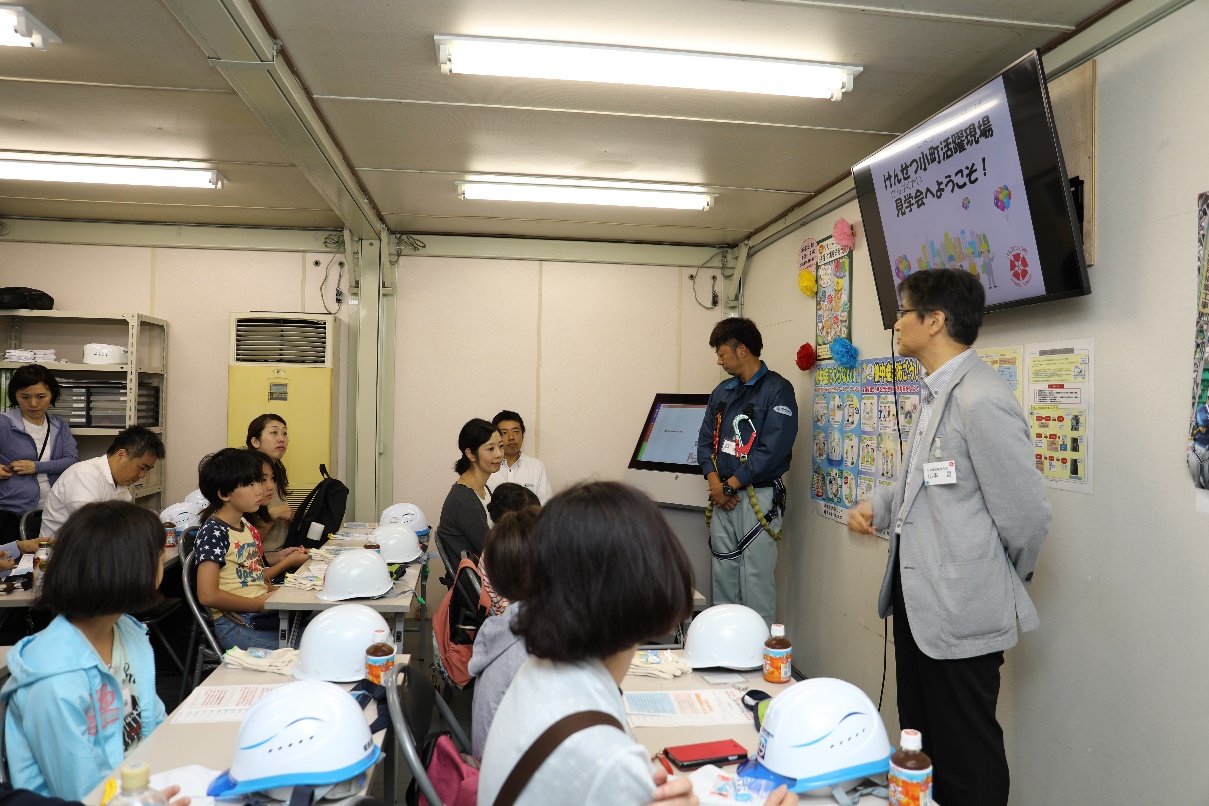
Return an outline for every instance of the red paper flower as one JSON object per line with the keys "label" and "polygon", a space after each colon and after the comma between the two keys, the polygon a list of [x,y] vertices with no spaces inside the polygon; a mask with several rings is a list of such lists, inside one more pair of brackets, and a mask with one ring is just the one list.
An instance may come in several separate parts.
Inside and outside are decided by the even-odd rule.
{"label": "red paper flower", "polygon": [[855,242],[855,235],[852,225],[843,218],[838,218],[834,225],[832,234],[834,242],[846,250],[851,250]]}
{"label": "red paper flower", "polygon": [[812,344],[806,343],[799,348],[796,358],[796,364],[800,370],[806,371],[813,367],[816,361],[816,354]]}

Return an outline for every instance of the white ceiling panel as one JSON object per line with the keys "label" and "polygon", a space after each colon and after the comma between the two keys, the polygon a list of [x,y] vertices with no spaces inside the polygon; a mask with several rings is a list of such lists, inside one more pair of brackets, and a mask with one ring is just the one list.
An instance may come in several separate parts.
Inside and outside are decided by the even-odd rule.
{"label": "white ceiling panel", "polygon": [[93,202],[70,200],[12,199],[0,198],[0,216],[97,221],[170,223],[175,224],[198,224],[222,226],[335,229],[341,228],[338,217],[329,210],[316,211],[282,210],[258,208],[223,208],[206,206],[170,205],[154,202],[133,203]]}
{"label": "white ceiling panel", "polygon": [[445,219],[431,216],[396,216],[386,215],[385,219],[391,230],[398,232],[417,233],[422,240],[426,233],[495,236],[530,237],[534,238],[704,245],[725,245],[740,240],[748,231],[743,229],[723,230],[656,224],[641,227],[589,220],[577,221],[570,220],[528,219],[506,217],[490,218],[471,218],[461,217]]}
{"label": "white ceiling panel", "polygon": [[[977,85],[1029,50],[1047,44],[1109,5],[1109,0],[927,0],[871,2],[770,2],[766,0],[619,0],[609,3],[568,0],[356,0],[249,0],[261,10],[387,224],[402,231],[696,243],[733,243],[847,172],[850,165]],[[0,48],[0,146],[4,149],[197,160],[221,169],[231,183],[215,194],[159,189],[0,182],[0,214],[74,218],[329,227],[340,224],[301,169],[224,79],[161,0],[12,0],[25,6],[65,40],[46,51]],[[606,43],[859,64],[865,68],[841,102],[598,84],[440,74],[432,37],[440,33]],[[716,205],[704,213],[457,200],[452,183],[469,172],[703,184],[718,194]],[[227,14],[222,0],[194,0],[198,14]]]}
{"label": "white ceiling panel", "polygon": [[15,4],[23,6],[64,40],[44,52],[15,48],[0,48],[0,76],[44,81],[101,83],[230,91],[230,87],[218,72],[207,63],[198,47],[162,3],[146,0],[12,0]]}
{"label": "white ceiling panel", "polygon": [[808,192],[816,189],[889,140],[884,136],[699,123],[662,119],[596,118],[587,122],[577,114],[435,106],[404,110],[396,105],[329,101],[321,104],[337,134],[359,168],[401,168],[617,179],[729,186]]}
{"label": "white ceiling panel", "polygon": [[663,226],[699,232],[701,242],[720,243],[737,233],[744,234],[768,221],[790,205],[805,199],[805,195],[735,190],[716,190],[717,196],[709,211],[677,211],[608,206],[520,203],[508,204],[508,216],[499,216],[499,203],[458,199],[455,183],[466,175],[370,172],[363,174],[366,186],[387,219],[406,218],[420,222],[425,232],[438,232],[451,221],[462,218],[475,222],[508,220],[608,227],[621,240],[639,240],[654,234],[652,228]]}
{"label": "white ceiling panel", "polygon": [[202,93],[72,85],[50,85],[21,81],[0,81],[0,141],[5,149],[65,153],[280,164],[290,164],[280,146],[236,94]]}

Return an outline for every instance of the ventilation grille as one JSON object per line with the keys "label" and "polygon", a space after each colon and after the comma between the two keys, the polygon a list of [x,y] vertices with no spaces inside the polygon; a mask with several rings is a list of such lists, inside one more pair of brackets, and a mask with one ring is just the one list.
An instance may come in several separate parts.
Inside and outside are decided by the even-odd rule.
{"label": "ventilation grille", "polygon": [[246,318],[235,321],[235,362],[240,363],[262,363],[308,365],[324,365],[327,360],[328,322],[320,320],[264,318]]}

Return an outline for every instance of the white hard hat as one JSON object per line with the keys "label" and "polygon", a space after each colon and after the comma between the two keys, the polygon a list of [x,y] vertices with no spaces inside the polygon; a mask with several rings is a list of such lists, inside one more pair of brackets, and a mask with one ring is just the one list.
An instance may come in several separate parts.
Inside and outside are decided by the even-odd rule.
{"label": "white hard hat", "polygon": [[162,511],[159,516],[161,523],[172,523],[182,532],[199,524],[200,509],[189,503],[185,502],[171,505]]}
{"label": "white hard hat", "polygon": [[419,507],[410,503],[397,503],[386,508],[381,515],[380,524],[390,524],[395,523],[410,527],[419,537],[428,534],[429,528],[426,518]]}
{"label": "white hard hat", "polygon": [[415,531],[401,524],[393,523],[381,525],[371,533],[370,538],[380,545],[380,553],[387,563],[391,564],[412,562],[420,557],[421,553],[419,538]]}
{"label": "white hard hat", "polygon": [[762,722],[757,756],[739,767],[738,775],[771,780],[775,785],[786,784],[791,791],[800,793],[888,772],[892,750],[879,712],[862,690],[845,681],[829,678],[813,678],[793,684],[770,702]]}
{"label": "white hard hat", "polygon": [[213,780],[206,791],[208,796],[227,799],[254,792],[269,792],[274,799],[287,800],[293,787],[303,785],[316,786],[315,799],[352,789],[351,794],[361,787],[364,772],[378,760],[381,751],[374,743],[362,708],[350,693],[329,682],[302,681],[280,686],[253,704],[247,712],[239,729],[230,769]]}
{"label": "white hard hat", "polygon": [[770,635],[769,629],[762,617],[753,609],[737,604],[723,604],[708,608],[693,618],[686,635],[683,660],[692,668],[724,667],[739,670],[762,668],[764,645]]}
{"label": "white hard hat", "polygon": [[340,601],[357,598],[372,598],[380,596],[391,590],[393,583],[386,561],[377,552],[361,549],[353,549],[342,553],[330,563],[326,570],[323,587],[315,596],[323,601]]}
{"label": "white hard hat", "polygon": [[300,680],[320,680],[334,682],[354,682],[366,677],[366,650],[374,641],[374,631],[379,630],[390,631],[387,623],[381,614],[364,605],[351,603],[336,606],[322,612],[307,625],[301,639],[299,657],[292,674]]}
{"label": "white hard hat", "polygon": [[194,505],[199,512],[210,504],[208,501],[198,488],[185,496],[184,503]]}

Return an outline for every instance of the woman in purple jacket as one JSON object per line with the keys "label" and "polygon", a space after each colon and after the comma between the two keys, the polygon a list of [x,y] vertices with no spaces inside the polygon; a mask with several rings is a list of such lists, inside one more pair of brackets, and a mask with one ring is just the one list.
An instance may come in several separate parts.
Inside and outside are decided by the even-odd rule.
{"label": "woman in purple jacket", "polygon": [[78,460],[77,444],[65,419],[46,412],[59,401],[60,387],[53,374],[42,365],[28,364],[14,370],[7,389],[9,403],[14,407],[0,415],[0,551],[6,552],[12,561],[19,560],[21,550],[30,553],[36,550],[36,541],[21,541],[22,545],[14,546],[22,537],[19,532],[20,519],[25,512],[43,504],[51,488],[62,472]]}

